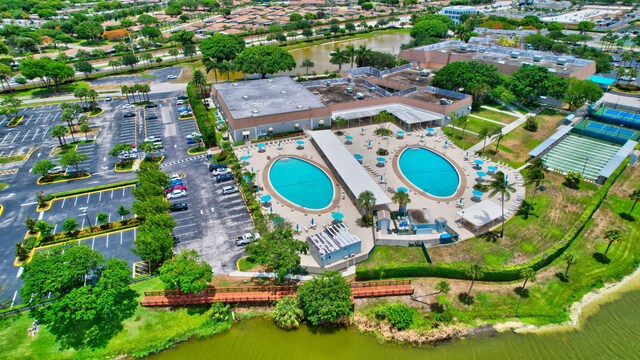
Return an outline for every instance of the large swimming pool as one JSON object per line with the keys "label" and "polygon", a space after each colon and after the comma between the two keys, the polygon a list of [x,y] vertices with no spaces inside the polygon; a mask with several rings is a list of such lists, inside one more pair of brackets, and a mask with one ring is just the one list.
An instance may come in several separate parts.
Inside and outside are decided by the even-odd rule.
{"label": "large swimming pool", "polygon": [[424,148],[418,147],[413,147],[405,150],[401,155],[399,159],[399,168],[405,178],[418,188],[433,196],[446,198],[454,195],[459,187],[460,181],[459,175],[455,168],[448,160],[434,152]]}
{"label": "large swimming pool", "polygon": [[296,158],[282,158],[275,161],[272,165],[269,171],[269,181],[276,192],[288,201],[302,207],[314,210],[322,209],[330,205],[333,198],[334,191],[332,182],[327,174],[318,167],[306,161]]}

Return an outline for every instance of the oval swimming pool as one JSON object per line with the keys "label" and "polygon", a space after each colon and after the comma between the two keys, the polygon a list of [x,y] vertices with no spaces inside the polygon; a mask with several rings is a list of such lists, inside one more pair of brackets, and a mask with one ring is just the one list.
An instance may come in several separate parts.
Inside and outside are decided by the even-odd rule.
{"label": "oval swimming pool", "polygon": [[280,158],[271,165],[269,172],[269,180],[272,186],[277,193],[288,201],[294,204],[308,209],[317,210],[324,208],[330,205],[333,198],[334,191],[332,182],[328,175],[321,169],[315,165],[301,159],[295,158]]}
{"label": "oval swimming pool", "polygon": [[448,160],[434,152],[421,147],[413,147],[407,149],[400,155],[399,162],[399,168],[404,177],[415,186],[432,196],[445,198],[455,195],[460,183],[460,178],[458,173],[454,166]]}

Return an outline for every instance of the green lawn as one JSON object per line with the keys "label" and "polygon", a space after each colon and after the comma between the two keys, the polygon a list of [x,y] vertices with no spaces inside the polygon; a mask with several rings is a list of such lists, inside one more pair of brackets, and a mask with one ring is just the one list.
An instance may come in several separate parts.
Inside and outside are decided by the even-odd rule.
{"label": "green lawn", "polygon": [[371,267],[388,264],[418,263],[422,264],[426,262],[424,255],[420,247],[383,246],[376,246],[375,250],[370,258],[357,266]]}
{"label": "green lawn", "polygon": [[9,185],[6,183],[0,183],[0,190],[6,189],[5,188]]}
{"label": "green lawn", "polygon": [[497,121],[508,124],[516,120],[517,117],[506,114],[499,112],[489,110],[484,108],[477,111],[472,111],[471,114],[492,120]]}
{"label": "green lawn", "polygon": [[[466,126],[466,131],[474,132],[475,133],[479,133],[481,129],[486,127],[490,135],[494,131],[503,127],[501,125],[490,122],[484,120],[471,117],[469,117]],[[457,127],[461,127],[456,124],[454,125]]]}
{"label": "green lawn", "polygon": [[449,127],[445,131],[448,138],[452,140],[455,145],[460,148],[465,150],[469,148],[479,141],[478,137],[476,135],[465,132],[464,143],[461,137],[462,133],[462,129],[453,129]]}
{"label": "green lawn", "polygon": [[248,271],[258,266],[259,264],[254,258],[250,256],[246,256],[238,260],[238,270],[241,271]]}
{"label": "green lawn", "polygon": [[[178,341],[190,338],[211,335],[228,328],[228,324],[215,324],[210,321],[210,315],[205,308],[184,308],[171,310],[165,309],[145,308],[138,306],[133,316],[125,321],[122,330],[113,338],[109,342],[105,348],[96,349],[68,350],[61,350],[55,340],[54,336],[45,328],[41,328],[35,337],[28,336],[27,330],[34,320],[26,313],[0,320],[0,345],[2,349],[3,357],[17,359],[64,359],[73,358],[82,359],[113,358],[123,354],[135,355],[139,356],[165,348]],[[142,294],[143,291],[163,288],[163,283],[157,278],[131,285],[131,287]]]}
{"label": "green lawn", "polygon": [[16,155],[12,156],[0,157],[0,164],[5,164],[24,160],[25,156],[26,155]]}

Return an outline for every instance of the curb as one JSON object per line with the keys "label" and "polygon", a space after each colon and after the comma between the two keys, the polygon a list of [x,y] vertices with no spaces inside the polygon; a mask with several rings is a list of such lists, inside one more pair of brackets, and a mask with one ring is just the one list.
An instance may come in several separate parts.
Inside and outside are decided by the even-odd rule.
{"label": "curb", "polygon": [[37,179],[37,185],[46,185],[64,182],[72,181],[76,180],[80,180],[92,177],[92,174],[89,173],[89,174],[85,176],[67,179],[63,179],[49,182],[41,182],[41,179],[45,177],[43,176]]}
{"label": "curb", "polygon": [[[11,125],[5,125],[8,127],[15,127],[19,125],[24,118],[24,115],[20,116],[20,117],[15,124]],[[14,120],[15,118],[10,121],[10,122]]]}

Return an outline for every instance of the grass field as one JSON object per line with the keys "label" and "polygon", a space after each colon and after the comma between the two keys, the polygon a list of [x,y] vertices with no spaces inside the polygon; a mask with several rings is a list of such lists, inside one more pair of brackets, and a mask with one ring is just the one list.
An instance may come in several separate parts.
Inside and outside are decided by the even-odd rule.
{"label": "grass field", "polygon": [[20,155],[16,155],[3,157],[0,157],[0,164],[7,164],[13,162],[21,161],[24,160],[25,156],[24,154]]}
{"label": "grass field", "polygon": [[471,114],[492,120],[493,120],[508,124],[516,120],[517,117],[502,113],[482,108],[477,111],[472,111]]}
{"label": "grass field", "polygon": [[[494,161],[500,161],[505,162],[511,166],[517,168],[525,164],[529,157],[528,152],[532,150],[555,132],[561,121],[567,115],[551,110],[547,110],[538,116],[538,130],[534,132],[527,131],[521,126],[506,134],[500,142],[498,152],[487,152]],[[486,148],[490,151],[495,151],[495,143]]]}
{"label": "grass field", "polygon": [[404,247],[396,246],[398,247],[386,246],[377,246],[369,259],[357,266],[373,267],[381,265],[387,265],[411,263],[417,263],[424,264],[426,260],[420,247]]}

